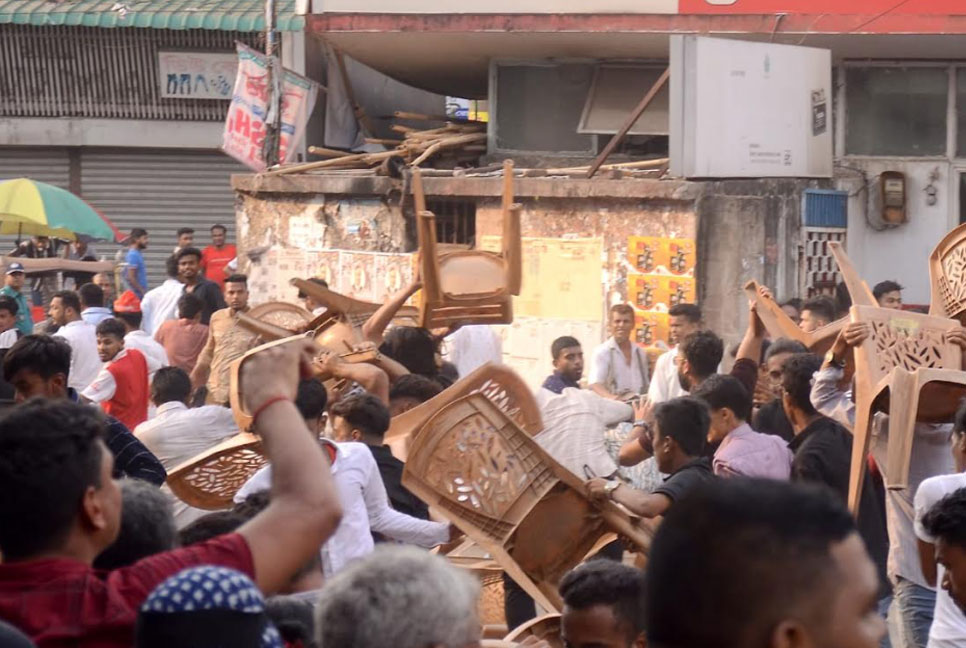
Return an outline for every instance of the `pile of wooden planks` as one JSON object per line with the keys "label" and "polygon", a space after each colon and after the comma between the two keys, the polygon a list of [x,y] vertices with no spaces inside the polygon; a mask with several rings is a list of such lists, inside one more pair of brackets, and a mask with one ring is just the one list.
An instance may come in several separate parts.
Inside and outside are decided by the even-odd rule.
{"label": "pile of wooden planks", "polygon": [[[393,158],[411,166],[418,166],[432,159],[439,165],[452,167],[458,164],[474,164],[486,151],[486,126],[485,122],[461,121],[447,121],[444,126],[430,129],[421,129],[397,124],[392,126],[392,130],[402,135],[402,139],[381,139],[367,138],[365,142],[395,147],[389,150],[375,153],[352,153],[319,147],[309,147],[309,154],[328,157],[324,160],[283,166],[271,169],[264,175],[278,175],[309,172],[314,170],[365,169],[388,164]],[[394,118],[419,121],[445,121],[446,117],[440,117],[397,111]]]}

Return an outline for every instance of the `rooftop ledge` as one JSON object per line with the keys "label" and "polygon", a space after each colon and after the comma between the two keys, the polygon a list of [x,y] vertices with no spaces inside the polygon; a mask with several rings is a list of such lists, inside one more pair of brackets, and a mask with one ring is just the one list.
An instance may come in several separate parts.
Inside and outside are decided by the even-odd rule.
{"label": "rooftop ledge", "polygon": [[[702,184],[683,180],[627,177],[615,178],[603,176],[591,179],[556,176],[552,177],[517,177],[514,181],[514,192],[517,197],[534,198],[613,198],[691,201],[698,199],[702,193]],[[336,174],[269,175],[237,174],[232,176],[231,185],[237,191],[254,195],[275,193],[288,194],[332,194],[354,196],[383,196],[400,187],[400,181],[383,176]],[[480,197],[502,197],[503,177],[458,177],[424,177],[423,182],[427,196]]]}

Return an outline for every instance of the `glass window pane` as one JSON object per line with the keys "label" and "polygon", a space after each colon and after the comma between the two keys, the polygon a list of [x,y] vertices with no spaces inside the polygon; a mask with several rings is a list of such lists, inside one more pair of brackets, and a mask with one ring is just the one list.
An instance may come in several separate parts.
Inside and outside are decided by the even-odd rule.
{"label": "glass window pane", "polygon": [[846,151],[851,154],[909,156],[942,155],[946,154],[946,137],[948,76],[945,68],[846,68]]}
{"label": "glass window pane", "polygon": [[593,75],[593,65],[564,64],[555,66],[499,66],[497,70],[497,148],[510,150],[561,152],[589,152],[592,148],[592,136],[577,133],[577,129]]}

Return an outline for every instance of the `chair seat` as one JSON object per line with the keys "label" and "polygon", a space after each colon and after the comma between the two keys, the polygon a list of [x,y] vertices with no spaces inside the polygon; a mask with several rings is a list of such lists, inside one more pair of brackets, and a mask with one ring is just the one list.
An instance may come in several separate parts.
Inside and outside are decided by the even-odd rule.
{"label": "chair seat", "polygon": [[477,251],[448,253],[439,259],[440,275],[440,285],[443,293],[449,298],[455,299],[466,298],[477,298],[482,295],[498,294],[506,291],[506,268],[504,260],[496,254]]}

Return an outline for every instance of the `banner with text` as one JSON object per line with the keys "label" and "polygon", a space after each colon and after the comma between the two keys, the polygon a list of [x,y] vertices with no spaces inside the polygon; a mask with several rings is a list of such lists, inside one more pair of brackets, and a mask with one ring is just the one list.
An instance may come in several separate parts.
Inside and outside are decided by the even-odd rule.
{"label": "banner with text", "polygon": [[[266,119],[269,103],[269,63],[266,56],[238,42],[238,70],[223,137],[222,150],[257,172],[265,171],[267,166],[263,153],[263,144],[266,133]],[[311,113],[317,97],[320,84],[285,69],[282,84],[281,125],[279,137],[279,161],[285,163],[294,157],[298,143],[303,137],[308,117]]]}

